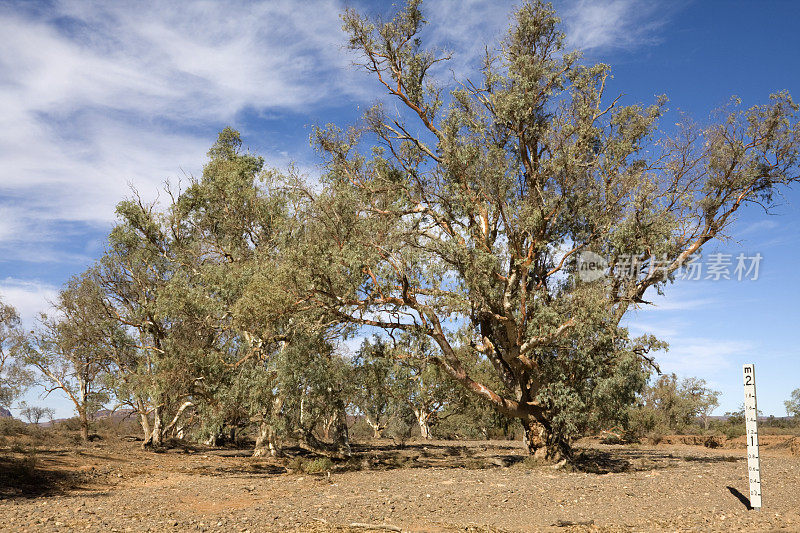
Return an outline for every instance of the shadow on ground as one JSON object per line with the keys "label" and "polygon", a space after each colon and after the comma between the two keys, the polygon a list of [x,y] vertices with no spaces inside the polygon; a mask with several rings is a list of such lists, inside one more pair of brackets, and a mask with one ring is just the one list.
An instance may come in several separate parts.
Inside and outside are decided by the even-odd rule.
{"label": "shadow on ground", "polygon": [[733,487],[729,486],[726,487],[734,497],[735,496],[749,511],[753,509],[750,502],[749,498],[743,495],[740,491]]}
{"label": "shadow on ground", "polygon": [[[321,476],[351,471],[380,471],[400,469],[464,469],[477,470],[499,468],[550,469],[554,466],[524,455],[518,442],[460,444],[446,441],[398,443],[383,442],[352,444],[352,457],[343,461],[330,460],[313,454],[299,447],[285,447],[283,458],[252,458],[252,448],[233,447],[213,448],[183,444],[165,447],[157,454],[143,451],[137,446],[126,443],[127,450],[124,454],[111,442],[88,449],[61,449],[9,448],[0,454],[0,498],[51,496],[75,491],[96,492],[116,483],[122,478],[134,477],[154,471],[215,476],[263,477],[297,473]],[[591,445],[577,448],[572,463],[556,465],[564,470],[598,474],[649,471],[677,467],[688,462],[715,464],[741,460],[741,458],[715,454],[689,455],[647,448]],[[183,455],[194,456],[194,460],[183,460]]]}
{"label": "shadow on ground", "polygon": [[682,462],[695,462],[711,464],[740,461],[740,457],[720,455],[681,455],[649,449],[614,447],[610,449],[585,448],[577,452],[572,467],[577,471],[600,474],[655,470],[667,468],[678,465]]}
{"label": "shadow on ground", "polygon": [[66,468],[59,468],[56,459],[50,459],[47,467],[43,468],[36,454],[27,453],[20,456],[13,456],[7,455],[0,458],[0,499],[41,497],[58,495],[78,489],[89,481],[85,473],[72,471]]}

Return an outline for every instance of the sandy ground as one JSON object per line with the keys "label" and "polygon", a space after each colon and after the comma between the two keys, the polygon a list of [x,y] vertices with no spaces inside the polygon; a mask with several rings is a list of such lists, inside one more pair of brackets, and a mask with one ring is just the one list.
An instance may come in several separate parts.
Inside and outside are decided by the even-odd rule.
{"label": "sandy ground", "polygon": [[102,441],[79,449],[59,446],[39,447],[34,459],[20,448],[5,448],[0,486],[0,529],[11,531],[368,531],[448,531],[800,531],[800,459],[788,450],[766,450],[763,454],[763,511],[748,510],[745,450],[671,444],[655,446],[627,446],[585,445],[578,468],[570,471],[524,461],[519,443],[500,441],[459,443],[440,441],[410,444],[401,449],[389,443],[357,447],[356,459],[313,475],[299,471],[300,459],[290,457],[281,461],[246,457],[248,450],[174,449],[161,454],[140,451],[136,443]]}

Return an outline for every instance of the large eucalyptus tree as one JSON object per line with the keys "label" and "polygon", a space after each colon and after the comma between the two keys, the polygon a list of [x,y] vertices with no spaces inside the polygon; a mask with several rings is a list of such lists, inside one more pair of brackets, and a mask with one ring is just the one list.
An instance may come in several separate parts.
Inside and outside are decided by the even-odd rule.
{"label": "large eucalyptus tree", "polygon": [[[664,97],[649,105],[621,105],[621,98],[607,95],[608,65],[582,65],[579,54],[565,51],[559,20],[550,5],[534,0],[522,3],[497,50],[488,50],[481,71],[446,94],[429,75],[445,57],[423,47],[419,34],[425,22],[417,0],[411,0],[389,22],[373,22],[350,10],[343,15],[344,27],[363,66],[399,104],[399,112],[377,104],[365,113],[362,125],[344,130],[332,126],[316,131],[314,139],[327,165],[321,193],[309,193],[296,248],[286,253],[286,268],[273,276],[270,305],[288,310],[320,308],[347,323],[426,335],[439,347],[429,360],[462,386],[504,414],[521,420],[530,452],[555,458],[570,455],[569,439],[601,406],[625,406],[642,386],[652,358],[646,354],[660,344],[653,337],[631,338],[621,322],[650,290],[662,291],[680,267],[707,242],[723,234],[745,204],[768,204],[775,190],[798,180],[798,108],[787,92],[773,95],[768,104],[742,109],[736,101],[706,128],[684,121],[673,134],[658,132],[658,120],[665,112]],[[469,327],[471,349],[491,362],[503,385],[495,389],[473,376],[462,362],[453,332],[463,324]],[[618,272],[633,259],[640,267],[632,276],[610,275],[591,282],[577,276],[577,256],[588,250],[607,258],[611,271]]]}

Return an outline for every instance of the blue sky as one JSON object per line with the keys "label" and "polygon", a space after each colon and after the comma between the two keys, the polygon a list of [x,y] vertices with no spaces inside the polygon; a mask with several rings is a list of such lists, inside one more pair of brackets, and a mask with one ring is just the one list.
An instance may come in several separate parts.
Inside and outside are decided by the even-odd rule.
{"label": "blue sky", "polygon": [[[278,169],[293,163],[309,176],[319,175],[318,160],[307,142],[312,124],[349,124],[364,106],[383,96],[375,80],[351,67],[338,17],[346,4],[374,14],[390,14],[391,3],[272,1],[258,2],[87,2],[81,1],[3,2],[0,12],[0,296],[17,307],[29,325],[69,276],[82,270],[101,254],[116,202],[134,185],[145,197],[154,198],[160,184],[198,173],[217,131],[228,124],[240,129],[247,145]],[[668,127],[682,110],[701,123],[735,93],[748,105],[765,102],[770,93],[787,88],[800,100],[800,35],[796,30],[800,3],[785,1],[744,2],[713,0],[658,3],[626,0],[576,1],[556,1],[571,47],[584,49],[586,61],[601,61],[613,65],[612,93],[624,93],[624,102],[652,102],[656,94],[668,94],[672,111],[662,123]],[[760,408],[767,414],[784,415],[783,402],[800,383],[800,351],[797,347],[799,242],[800,192],[788,191],[771,215],[748,209],[732,232],[734,239],[714,245],[718,251],[763,255],[758,281],[686,281],[675,284],[654,308],[639,311],[629,318],[632,332],[652,332],[671,343],[671,350],[658,358],[664,370],[703,378],[724,393],[718,413],[735,409],[742,402],[741,363],[756,363]],[[505,29],[512,3],[429,1],[423,6],[429,21],[425,41],[454,52],[448,68],[457,76],[468,74],[486,42],[491,46]],[[56,396],[41,401],[33,391],[26,400],[55,407],[59,417],[71,414],[70,404]]]}

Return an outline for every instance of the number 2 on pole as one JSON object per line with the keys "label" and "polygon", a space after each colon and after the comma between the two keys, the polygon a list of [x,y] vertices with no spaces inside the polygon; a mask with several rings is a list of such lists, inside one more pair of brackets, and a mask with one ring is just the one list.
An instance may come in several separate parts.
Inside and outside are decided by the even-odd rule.
{"label": "number 2 on pole", "polygon": [[761,489],[760,466],[757,426],[757,409],[754,364],[746,364],[743,368],[745,403],[745,416],[747,440],[747,456],[750,503],[751,508],[759,510],[762,506],[762,494]]}

